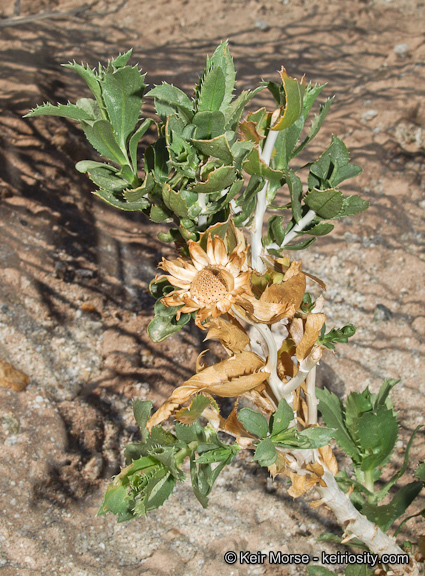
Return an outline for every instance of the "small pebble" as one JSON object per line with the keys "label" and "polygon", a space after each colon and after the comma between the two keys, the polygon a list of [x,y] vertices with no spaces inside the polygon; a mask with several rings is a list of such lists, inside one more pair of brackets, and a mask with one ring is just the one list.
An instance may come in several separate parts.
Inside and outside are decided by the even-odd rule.
{"label": "small pebble", "polygon": [[374,312],[374,322],[378,323],[391,320],[391,319],[393,315],[392,311],[384,305],[383,304],[379,304],[375,307]]}
{"label": "small pebble", "polygon": [[408,55],[409,51],[409,45],[405,43],[400,43],[402,44],[397,44],[393,49],[396,55],[401,58],[405,58]]}
{"label": "small pebble", "polygon": [[261,20],[257,20],[255,23],[255,27],[264,32],[266,32],[270,30],[270,26],[267,21]]}
{"label": "small pebble", "polygon": [[374,109],[370,109],[362,114],[362,121],[367,122],[371,120],[377,116],[378,115],[378,111]]}

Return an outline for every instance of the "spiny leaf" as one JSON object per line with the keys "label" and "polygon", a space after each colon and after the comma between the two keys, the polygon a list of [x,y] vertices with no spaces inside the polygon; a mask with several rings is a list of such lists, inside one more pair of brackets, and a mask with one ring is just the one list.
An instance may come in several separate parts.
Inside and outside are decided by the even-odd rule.
{"label": "spiny leaf", "polygon": [[89,121],[95,118],[79,106],[69,103],[67,105],[59,104],[56,106],[50,103],[45,103],[45,104],[38,106],[23,117],[50,116],[57,116],[80,121],[84,120]]}

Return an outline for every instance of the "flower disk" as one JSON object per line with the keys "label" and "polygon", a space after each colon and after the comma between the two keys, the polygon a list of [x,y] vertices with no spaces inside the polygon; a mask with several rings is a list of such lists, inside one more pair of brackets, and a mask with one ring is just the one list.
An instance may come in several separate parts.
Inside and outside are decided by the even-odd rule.
{"label": "flower disk", "polygon": [[189,241],[188,245],[192,264],[180,258],[175,261],[162,260],[159,267],[171,275],[161,275],[158,279],[166,278],[177,289],[161,300],[165,306],[182,306],[177,313],[177,321],[182,313],[191,313],[196,311],[196,325],[203,329],[202,322],[210,317],[215,318],[230,311],[231,305],[238,302],[242,293],[251,294],[250,280],[251,270],[247,268],[246,261],[248,247],[244,248],[239,244],[228,256],[224,241],[216,234],[213,240],[209,234],[206,253],[195,241]]}

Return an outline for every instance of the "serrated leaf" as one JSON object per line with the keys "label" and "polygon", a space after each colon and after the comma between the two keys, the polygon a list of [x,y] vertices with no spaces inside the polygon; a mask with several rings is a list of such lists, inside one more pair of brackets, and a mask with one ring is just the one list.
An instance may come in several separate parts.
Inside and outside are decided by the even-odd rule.
{"label": "serrated leaf", "polygon": [[121,54],[117,57],[116,58],[111,60],[110,63],[113,67],[118,68],[125,67],[128,62],[132,54],[132,49],[131,49],[125,53]]}
{"label": "serrated leaf", "polygon": [[416,497],[418,496],[422,489],[423,485],[422,481],[414,481],[400,488],[393,498],[390,504],[378,506],[373,505],[366,502],[362,507],[361,512],[370,520],[376,524],[385,532],[386,532],[399,517],[404,514],[407,509]]}
{"label": "serrated leaf", "polygon": [[82,127],[87,138],[93,147],[103,156],[122,165],[126,164],[127,160],[123,152],[120,148],[116,139],[110,123],[106,120],[98,120],[94,122],[81,121]]}
{"label": "serrated leaf", "polygon": [[[295,242],[288,244],[285,245],[283,249],[286,251],[297,250],[302,250],[310,246],[316,240],[316,236],[304,241]],[[276,250],[272,249],[268,249],[269,253],[278,257],[282,256],[280,252]]]}
{"label": "serrated leaf", "polygon": [[334,438],[343,450],[357,463],[361,460],[361,456],[357,447],[350,435],[345,424],[342,404],[338,397],[334,394],[325,389],[316,388],[316,394],[319,401],[318,407],[327,426],[336,430],[334,434]]}
{"label": "serrated leaf", "polygon": [[326,222],[318,222],[320,223],[316,224],[310,228],[308,228],[298,234],[303,235],[323,236],[328,234],[334,229],[334,225],[330,223]]}
{"label": "serrated leaf", "polygon": [[144,440],[147,438],[148,432],[146,429],[146,425],[151,413],[153,403],[150,401],[142,401],[137,399],[133,401],[133,411],[136,422],[140,429]]}
{"label": "serrated leaf", "polygon": [[146,86],[144,82],[145,76],[141,74],[137,66],[133,67],[124,66],[126,67],[116,69],[113,73],[107,71],[101,81],[102,94],[108,116],[116,136],[119,145],[123,151],[126,146],[128,137],[134,129],[138,121],[141,108],[144,90]]}
{"label": "serrated leaf", "polygon": [[373,412],[366,412],[359,418],[358,425],[359,440],[361,448],[365,455],[362,460],[361,467],[362,471],[367,471],[372,470],[385,463],[389,460],[397,440],[398,430],[397,418],[392,409],[388,409],[385,405],[378,405]]}
{"label": "serrated leaf", "polygon": [[155,485],[151,491],[146,507],[146,511],[150,511],[159,508],[167,500],[174,490],[177,482],[176,478],[168,472],[161,480],[157,481]]}
{"label": "serrated leaf", "polygon": [[213,400],[201,394],[197,394],[192,400],[189,408],[183,408],[179,410],[175,413],[175,417],[180,423],[190,425],[200,417],[207,406],[211,405],[213,402]]}
{"label": "serrated leaf", "polygon": [[194,461],[198,464],[210,464],[214,463],[221,462],[228,459],[232,454],[231,448],[226,448],[220,447],[222,448],[215,448],[204,452]]}
{"label": "serrated leaf", "polygon": [[[324,104],[320,106],[320,112],[314,116],[310,129],[307,136],[295,150],[291,153],[291,158],[293,158],[301,152],[315,137],[318,133],[324,122],[334,99],[334,97],[330,97]],[[324,86],[324,85],[320,87],[320,91]]]}
{"label": "serrated leaf", "polygon": [[208,174],[208,179],[204,182],[197,182],[190,187],[191,191],[197,194],[204,193],[202,194],[207,194],[221,191],[232,185],[236,177],[236,173],[233,166],[221,166]]}
{"label": "serrated leaf", "polygon": [[206,156],[212,156],[219,159],[224,161],[227,164],[232,164],[234,160],[233,155],[230,149],[226,136],[223,134],[221,135],[209,140],[199,140],[193,139],[192,142],[193,144],[200,152]]}
{"label": "serrated leaf", "polygon": [[164,123],[171,113],[177,113],[186,123],[190,123],[193,116],[192,103],[186,94],[178,88],[165,82],[163,82],[161,86],[156,86],[145,95],[155,97],[155,105],[157,113]]}
{"label": "serrated leaf", "polygon": [[97,196],[109,204],[115,207],[125,211],[140,211],[146,209],[149,205],[149,201],[143,198],[138,201],[134,202],[128,202],[123,200],[112,192],[104,189],[100,189],[93,192],[93,194]]}
{"label": "serrated leaf", "polygon": [[150,213],[150,218],[153,222],[157,223],[161,223],[167,221],[171,216],[170,211],[164,206],[153,205],[151,208]]}
{"label": "serrated leaf", "polygon": [[339,190],[331,188],[324,190],[314,189],[309,192],[305,198],[305,203],[309,208],[313,210],[321,217],[325,219],[331,219],[336,217],[341,211],[343,204],[343,199],[342,194]]}
{"label": "serrated leaf", "polygon": [[94,119],[92,115],[87,112],[82,108],[76,105],[69,103],[67,105],[59,104],[56,106],[50,103],[45,103],[45,104],[38,106],[25,115],[24,118],[28,117],[45,116],[57,116],[80,121],[89,121]]}
{"label": "serrated leaf", "polygon": [[285,180],[288,187],[290,193],[292,213],[295,220],[297,223],[302,217],[302,212],[301,203],[303,191],[301,179],[291,170],[287,170],[285,173]]}
{"label": "serrated leaf", "polygon": [[272,426],[272,430],[271,432],[272,436],[276,435],[287,429],[290,423],[294,418],[294,414],[293,410],[285,399],[280,399],[276,412],[273,415]]}
{"label": "serrated leaf", "polygon": [[197,112],[207,111],[217,111],[221,110],[226,91],[226,84],[225,77],[222,70],[218,66],[214,66],[208,71],[207,71],[203,79],[199,94]]}
{"label": "serrated leaf", "polygon": [[224,347],[234,353],[241,352],[249,345],[250,341],[249,337],[245,331],[240,327],[220,317],[208,321],[210,322],[205,326],[209,329],[205,340],[218,339]]}
{"label": "serrated leaf", "polygon": [[99,108],[102,112],[102,116],[106,119],[105,105],[103,101],[101,89],[100,84],[100,79],[94,70],[86,66],[77,64],[75,61],[73,63],[65,64],[61,65],[64,67],[73,70],[84,80],[97,101]]}
{"label": "serrated leaf", "polygon": [[308,183],[309,189],[330,189],[335,187],[343,181],[359,174],[362,170],[357,166],[349,164],[350,157],[347,149],[342,140],[336,137],[332,137],[332,141],[330,145],[317,160],[310,167],[310,172],[308,178]]}
{"label": "serrated leaf", "polygon": [[204,430],[201,426],[197,421],[190,425],[185,425],[177,421],[174,426],[176,435],[179,440],[187,444],[189,444],[194,441],[199,441],[205,439],[205,434]]}
{"label": "serrated leaf", "polygon": [[207,58],[207,67],[212,65],[221,69],[224,76],[225,88],[222,103],[220,109],[225,112],[233,97],[233,93],[235,86],[235,81],[236,75],[233,60],[229,52],[228,45],[228,41],[225,41],[219,44],[211,58]]}
{"label": "serrated leaf", "polygon": [[188,217],[188,207],[185,201],[179,191],[173,190],[166,182],[163,186],[163,200],[166,206],[179,217],[186,218]]}
{"label": "serrated leaf", "polygon": [[272,438],[265,438],[258,443],[253,459],[258,461],[261,466],[267,467],[272,466],[276,462],[277,456],[277,451],[271,439]]}
{"label": "serrated leaf", "polygon": [[358,196],[349,196],[347,197],[343,197],[343,202],[341,210],[334,218],[336,219],[354,215],[363,211],[367,210],[369,207],[369,203]]}
{"label": "serrated leaf", "polygon": [[252,410],[248,408],[244,408],[238,412],[237,416],[238,420],[242,423],[245,429],[252,434],[260,438],[266,438],[268,431],[268,422],[266,418],[260,413],[256,411]]}
{"label": "serrated leaf", "polygon": [[174,446],[159,446],[154,448],[150,453],[153,457],[165,466],[178,481],[182,481],[186,478],[184,472],[179,469],[175,461],[176,454]]}

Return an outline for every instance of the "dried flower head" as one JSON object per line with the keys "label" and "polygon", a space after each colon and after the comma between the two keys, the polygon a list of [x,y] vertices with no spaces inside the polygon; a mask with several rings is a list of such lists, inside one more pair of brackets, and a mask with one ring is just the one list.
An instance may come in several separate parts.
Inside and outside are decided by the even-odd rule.
{"label": "dried flower head", "polygon": [[187,262],[180,258],[175,261],[162,260],[159,267],[170,274],[159,277],[165,278],[177,289],[161,300],[165,306],[183,306],[177,313],[177,320],[182,313],[189,313],[197,311],[196,320],[196,325],[203,328],[201,323],[209,317],[216,318],[229,311],[232,305],[238,301],[240,295],[244,293],[251,294],[250,281],[251,269],[241,270],[246,267],[246,260],[248,247],[243,248],[239,244],[228,256],[224,241],[216,234],[212,240],[211,235],[208,237],[206,253],[195,241],[189,241],[188,245],[192,263]]}

